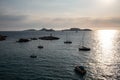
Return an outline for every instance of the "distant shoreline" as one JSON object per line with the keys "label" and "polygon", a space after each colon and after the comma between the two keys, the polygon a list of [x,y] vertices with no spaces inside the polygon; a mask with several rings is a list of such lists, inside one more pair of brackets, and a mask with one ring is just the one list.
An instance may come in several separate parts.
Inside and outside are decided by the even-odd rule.
{"label": "distant shoreline", "polygon": [[52,29],[46,28],[42,28],[38,30],[36,29],[31,29],[19,30],[0,30],[3,31],[94,31],[91,29],[87,28],[83,29],[77,28],[70,28],[58,30],[54,29],[50,28]]}
{"label": "distant shoreline", "polygon": [[39,30],[34,29],[30,29],[24,30],[22,31],[92,31],[92,29],[87,29],[86,27],[86,29],[74,28],[67,29],[57,30],[51,29],[43,28]]}

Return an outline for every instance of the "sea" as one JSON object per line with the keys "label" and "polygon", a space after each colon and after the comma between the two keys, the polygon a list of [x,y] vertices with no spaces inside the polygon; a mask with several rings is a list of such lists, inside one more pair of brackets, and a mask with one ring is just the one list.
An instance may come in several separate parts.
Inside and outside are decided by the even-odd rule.
{"label": "sea", "polygon": [[[5,41],[0,41],[0,80],[120,80],[120,31],[116,30],[99,30],[95,31],[77,31],[79,32],[73,31],[23,31],[0,31],[0,34],[8,36]],[[17,41],[21,38],[38,38],[43,36],[47,36],[51,35],[54,36],[61,38],[58,40],[39,40],[41,39],[36,40],[32,40],[28,42],[24,43],[19,43],[15,41]],[[84,67],[87,72],[85,76],[83,77],[79,74],[75,72],[75,66],[84,66]],[[79,51],[79,47],[82,47],[80,46],[85,46],[90,48],[92,50],[88,51]],[[65,42],[67,40],[72,41],[72,44],[64,44],[64,40]],[[33,54],[37,56],[37,58],[32,58],[29,56]],[[40,45],[44,46],[44,48],[39,50],[38,46]]]}

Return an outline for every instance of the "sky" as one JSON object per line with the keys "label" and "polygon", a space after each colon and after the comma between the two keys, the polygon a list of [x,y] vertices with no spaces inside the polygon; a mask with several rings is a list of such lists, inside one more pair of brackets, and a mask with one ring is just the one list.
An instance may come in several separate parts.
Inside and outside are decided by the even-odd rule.
{"label": "sky", "polygon": [[87,28],[95,30],[102,29],[120,29],[120,0],[0,0],[0,31],[16,31],[30,29],[36,29],[38,30],[42,28],[46,28],[50,29],[52,28],[58,30],[72,28],[83,28],[81,29]]}

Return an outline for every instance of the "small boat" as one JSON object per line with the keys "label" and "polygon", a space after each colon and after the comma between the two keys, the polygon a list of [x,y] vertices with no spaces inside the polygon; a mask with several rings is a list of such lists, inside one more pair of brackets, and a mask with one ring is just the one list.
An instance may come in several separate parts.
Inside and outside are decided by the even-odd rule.
{"label": "small boat", "polygon": [[90,51],[92,49],[82,46],[83,47],[79,48],[79,51]]}
{"label": "small boat", "polygon": [[40,44],[40,40],[39,39],[39,44],[38,48],[41,49],[45,48]]}
{"label": "small boat", "polygon": [[70,41],[67,33],[66,34],[66,41],[64,41],[64,44],[72,44],[72,41]]}
{"label": "small boat", "polygon": [[0,35],[0,41],[6,40],[6,38],[7,36]]}
{"label": "small boat", "polygon": [[44,48],[44,47],[40,45],[40,46],[37,47],[40,49]]}
{"label": "small boat", "polygon": [[36,55],[32,55],[29,57],[33,58],[37,58],[37,56]]}
{"label": "small boat", "polygon": [[85,71],[84,66],[76,66],[75,69],[75,71],[81,75],[82,76],[86,75],[86,69]]}
{"label": "small boat", "polygon": [[71,44],[73,42],[69,41],[65,41],[64,43],[67,44]]}

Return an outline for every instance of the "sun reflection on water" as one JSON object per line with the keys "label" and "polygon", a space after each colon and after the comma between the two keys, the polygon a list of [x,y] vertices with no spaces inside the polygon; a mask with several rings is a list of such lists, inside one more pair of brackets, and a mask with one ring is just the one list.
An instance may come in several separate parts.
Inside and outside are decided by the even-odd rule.
{"label": "sun reflection on water", "polygon": [[113,72],[113,68],[110,68],[110,66],[108,66],[114,64],[115,60],[115,56],[113,56],[117,53],[115,51],[115,46],[114,46],[116,38],[117,30],[100,30],[96,32],[98,43],[97,41],[97,45],[99,45],[99,49],[97,51],[99,52],[94,53],[97,55],[95,57],[97,61],[96,67],[99,67],[97,69],[100,73],[101,75],[105,74],[109,75],[113,75],[112,70]]}
{"label": "sun reflection on water", "polygon": [[100,59],[101,57],[100,62],[104,62],[102,63],[107,62],[111,62],[115,60],[113,60],[114,58],[114,44],[115,36],[117,32],[116,30],[100,30],[97,32],[99,43],[100,48],[101,46],[100,50],[101,48],[100,52],[101,50],[101,55]]}

